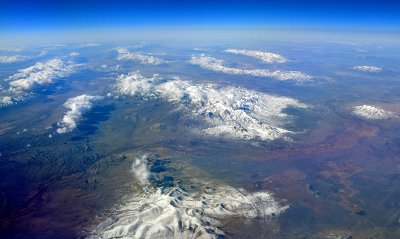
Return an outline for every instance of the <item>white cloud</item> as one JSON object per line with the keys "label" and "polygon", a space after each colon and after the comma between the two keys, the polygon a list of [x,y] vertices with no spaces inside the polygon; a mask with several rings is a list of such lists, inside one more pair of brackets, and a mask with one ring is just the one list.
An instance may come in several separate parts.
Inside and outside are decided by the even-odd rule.
{"label": "white cloud", "polygon": [[154,87],[160,78],[157,74],[153,75],[152,77],[148,78],[142,75],[137,71],[138,72],[134,72],[127,75],[121,74],[117,79],[117,89],[118,93],[126,95],[136,95],[138,94],[143,95],[147,95],[151,94],[154,90]]}
{"label": "white cloud", "polygon": [[293,98],[270,95],[239,87],[231,87],[233,86],[222,87],[212,84],[194,84],[188,81],[178,79],[167,81],[160,79],[157,75],[147,78],[136,72],[131,74],[118,76],[116,88],[118,93],[126,95],[162,98],[166,100],[177,104],[192,117],[203,121],[205,126],[199,130],[205,134],[221,137],[225,137],[239,139],[250,139],[273,140],[279,138],[290,139],[285,135],[291,132],[283,128],[283,124],[288,122],[289,116],[282,111],[289,106],[303,108],[308,107]]}
{"label": "white cloud", "polygon": [[140,157],[138,157],[134,159],[132,166],[132,171],[135,176],[143,186],[149,183],[149,179],[150,173],[147,167],[147,155],[143,155]]}
{"label": "white cloud", "polygon": [[228,49],[224,52],[240,55],[243,55],[252,57],[258,59],[262,60],[263,62],[270,63],[286,63],[287,61],[287,59],[281,55],[273,53],[267,52],[257,51],[251,50],[247,50],[241,49],[243,50],[237,49]]}
{"label": "white cloud", "polygon": [[355,115],[362,118],[369,119],[386,119],[390,118],[395,117],[395,113],[394,112],[385,110],[375,106],[367,105],[359,105],[361,106],[356,106],[351,109],[354,115]]}
{"label": "white cloud", "polygon": [[367,66],[363,65],[365,66],[354,66],[353,69],[358,71],[367,72],[375,73],[380,72],[384,69],[381,68],[376,66]]}
{"label": "white cloud", "polygon": [[11,63],[24,61],[31,58],[28,57],[19,55],[13,55],[11,56],[0,56],[0,63]]}
{"label": "white cloud", "polygon": [[0,96],[0,108],[7,107],[18,104],[19,103],[23,102],[29,99],[32,95],[31,94],[27,94],[19,95],[21,94],[16,94],[12,96],[5,95],[7,96]]}
{"label": "white cloud", "polygon": [[[281,206],[273,197],[270,193],[264,191],[251,193],[241,188],[235,188],[215,181],[211,182],[200,180],[195,180],[189,183],[195,186],[196,190],[183,190],[182,183],[175,179],[171,188],[158,186],[155,184],[149,185],[145,185],[141,191],[135,190],[133,195],[125,201],[123,205],[118,206],[113,217],[106,220],[98,225],[89,238],[211,238],[219,238],[225,235],[224,227],[220,219],[225,218],[239,219],[245,222],[255,218],[260,218],[264,220],[272,219],[272,215],[278,215],[288,208],[287,206]],[[146,157],[141,157],[141,160],[146,160]]]}
{"label": "white cloud", "polygon": [[83,114],[87,112],[93,107],[93,103],[103,98],[99,96],[93,96],[84,94],[73,98],[68,99],[64,104],[64,106],[70,111],[67,111],[63,118],[58,124],[59,128],[57,129],[57,133],[61,134],[66,133],[71,131],[77,127],[77,122],[81,119]]}
{"label": "white cloud", "polygon": [[86,44],[81,45],[78,47],[85,48],[94,47],[98,47],[102,45],[98,43],[88,43]]}
{"label": "white cloud", "polygon": [[76,65],[70,62],[66,63],[61,60],[56,58],[45,62],[39,62],[32,66],[24,69],[19,70],[17,73],[9,77],[8,79],[11,91],[26,91],[31,90],[34,86],[39,85],[44,85],[53,83],[56,79],[67,76],[74,71]]}
{"label": "white cloud", "polygon": [[5,97],[0,97],[0,107],[4,107],[9,106],[14,104],[14,102],[10,96],[3,96]]}
{"label": "white cloud", "polygon": [[66,63],[61,60],[56,58],[45,62],[39,62],[32,66],[24,69],[19,70],[16,74],[12,75],[5,80],[9,82],[9,89],[5,90],[0,89],[1,91],[0,102],[0,107],[4,107],[16,104],[24,101],[33,96],[33,91],[36,86],[42,86],[53,83],[60,78],[68,76],[71,73],[75,71],[78,65],[71,62],[66,62]]}
{"label": "white cloud", "polygon": [[11,63],[24,61],[32,59],[36,57],[42,57],[48,54],[47,50],[41,50],[39,54],[35,56],[26,56],[18,55],[4,56],[0,56],[0,63],[4,63],[6,64]]}
{"label": "white cloud", "polygon": [[241,75],[248,75],[258,77],[268,77],[273,78],[284,81],[291,80],[298,82],[307,81],[311,80],[311,76],[310,76],[299,71],[288,71],[276,70],[256,69],[250,70],[242,69],[238,68],[228,67],[224,65],[224,61],[202,54],[200,55],[193,55],[190,61],[191,64],[198,65],[203,68],[214,71],[228,74]]}
{"label": "white cloud", "polygon": [[80,53],[78,52],[71,52],[69,55],[69,56],[74,57],[76,57],[80,55]]}
{"label": "white cloud", "polygon": [[40,57],[45,56],[48,54],[48,50],[41,50],[38,56],[36,57]]}
{"label": "white cloud", "polygon": [[155,57],[150,55],[146,55],[135,52],[129,52],[129,50],[125,48],[118,47],[116,50],[118,54],[117,60],[131,60],[140,62],[142,64],[147,64],[158,65],[164,63],[166,62],[163,59]]}

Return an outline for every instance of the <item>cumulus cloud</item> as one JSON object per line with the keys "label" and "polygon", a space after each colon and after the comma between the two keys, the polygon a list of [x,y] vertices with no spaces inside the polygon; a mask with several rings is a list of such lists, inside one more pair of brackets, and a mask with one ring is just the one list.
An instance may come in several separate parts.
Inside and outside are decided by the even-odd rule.
{"label": "cumulus cloud", "polygon": [[15,94],[11,96],[5,95],[7,96],[0,96],[0,108],[8,107],[14,105],[18,104],[19,103],[27,101],[31,96],[32,98],[32,94],[28,93],[29,94]]}
{"label": "cumulus cloud", "polygon": [[386,119],[390,118],[395,117],[395,113],[394,112],[385,110],[375,106],[367,105],[359,105],[361,106],[356,106],[351,109],[354,115],[355,115],[362,118],[369,119]]}
{"label": "cumulus cloud", "polygon": [[202,54],[200,55],[193,55],[189,62],[194,65],[198,65],[203,68],[214,71],[228,74],[241,75],[248,75],[258,77],[268,77],[273,78],[284,81],[290,80],[299,82],[312,80],[310,76],[299,71],[287,71],[277,70],[257,69],[249,70],[237,68],[229,67],[224,65],[224,61]]}
{"label": "cumulus cloud", "polygon": [[124,74],[120,75],[117,79],[117,88],[116,86],[117,91],[121,94],[128,95],[138,95],[136,94],[144,95],[148,95],[152,92],[154,92],[154,86],[159,83],[158,82],[161,78],[156,74],[155,74],[151,77],[146,77],[142,75],[137,71],[126,75]]}
{"label": "cumulus cloud", "polygon": [[166,62],[163,59],[159,58],[149,55],[147,55],[135,52],[129,52],[129,50],[125,48],[118,47],[116,50],[118,54],[117,59],[118,60],[131,60],[140,62],[142,64],[147,64],[158,65]]}
{"label": "cumulus cloud", "polygon": [[290,139],[285,136],[291,132],[283,128],[283,122],[286,123],[289,116],[282,111],[289,106],[301,108],[305,108],[308,106],[303,104],[292,98],[271,95],[239,87],[228,86],[222,87],[212,84],[195,84],[188,81],[177,79],[166,81],[161,79],[156,75],[149,78],[144,77],[137,72],[127,75],[121,75],[117,80],[116,91],[121,94],[126,95],[162,98],[178,105],[193,118],[203,121],[206,126],[199,130],[205,134],[222,137],[241,139],[250,139],[273,140],[279,138]]}
{"label": "cumulus cloud", "polygon": [[287,59],[281,55],[273,53],[267,52],[250,50],[240,49],[226,49],[225,52],[233,54],[249,56],[260,60],[267,63],[286,63],[287,61]]}
{"label": "cumulus cloud", "polygon": [[59,128],[57,129],[57,133],[61,134],[66,133],[71,131],[77,127],[77,122],[81,119],[83,114],[87,112],[93,107],[94,103],[95,102],[103,98],[99,96],[93,96],[84,94],[79,96],[68,99],[64,104],[65,108],[69,109],[68,110],[61,121],[57,124]]}
{"label": "cumulus cloud", "polygon": [[3,96],[5,97],[0,97],[0,107],[2,107],[9,106],[14,104],[14,102],[10,96]]}
{"label": "cumulus cloud", "polygon": [[367,72],[376,73],[381,72],[383,69],[379,67],[375,66],[367,66],[363,65],[365,66],[354,66],[353,69],[357,71]]}
{"label": "cumulus cloud", "polygon": [[53,83],[56,79],[67,76],[74,71],[76,65],[70,62],[65,63],[60,59],[56,58],[45,62],[39,62],[32,66],[24,69],[19,70],[18,73],[11,76],[7,79],[11,88],[10,89],[14,91],[26,91],[30,90],[35,86],[40,85],[44,85]]}
{"label": "cumulus cloud", "polygon": [[140,157],[138,157],[134,159],[132,166],[132,171],[135,176],[143,186],[149,183],[149,179],[150,173],[147,166],[147,161],[148,155],[143,155]]}
{"label": "cumulus cloud", "polygon": [[9,82],[9,88],[6,90],[0,89],[1,93],[0,100],[0,107],[4,107],[16,104],[24,101],[30,98],[34,95],[34,88],[37,86],[42,86],[53,83],[61,77],[65,77],[75,71],[78,65],[71,62],[64,62],[58,58],[44,62],[39,62],[32,66],[24,69],[19,70],[16,74],[12,75],[5,80]]}
{"label": "cumulus cloud", "polygon": [[114,216],[106,220],[98,225],[89,238],[221,238],[226,234],[223,229],[221,218],[231,218],[240,219],[244,221],[256,218],[260,218],[267,220],[271,219],[273,215],[277,216],[289,207],[280,205],[273,197],[270,193],[263,191],[251,193],[241,188],[236,188],[217,182],[210,182],[197,180],[190,182],[197,190],[185,190],[183,184],[180,180],[174,180],[171,187],[163,187],[156,184],[143,186],[142,192],[137,192],[125,201],[124,205],[118,206]]}

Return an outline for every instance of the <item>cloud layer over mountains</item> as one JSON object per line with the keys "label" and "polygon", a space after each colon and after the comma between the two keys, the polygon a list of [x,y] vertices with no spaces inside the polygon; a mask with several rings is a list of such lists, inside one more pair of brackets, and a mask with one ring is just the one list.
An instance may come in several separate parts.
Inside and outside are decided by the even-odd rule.
{"label": "cloud layer over mountains", "polygon": [[38,62],[34,65],[20,70],[16,73],[10,76],[6,79],[9,85],[9,89],[5,90],[2,92],[4,95],[0,97],[0,106],[12,105],[24,100],[31,95],[36,87],[42,87],[51,84],[55,82],[61,78],[65,77],[76,71],[78,65],[70,61],[66,62],[58,58],[57,58],[42,62]]}
{"label": "cloud layer over mountains", "polygon": [[288,61],[284,56],[274,53],[260,51],[250,50],[230,49],[226,49],[225,52],[233,54],[242,55],[252,57],[260,60],[266,63],[285,63]]}
{"label": "cloud layer over mountains", "polygon": [[359,117],[367,119],[386,119],[390,118],[395,117],[396,114],[393,112],[385,110],[375,106],[367,105],[360,105],[352,108],[352,110],[353,114]]}
{"label": "cloud layer over mountains", "polygon": [[161,98],[176,104],[191,117],[202,121],[205,126],[200,129],[202,133],[214,136],[241,139],[250,139],[273,140],[279,138],[285,138],[289,131],[283,128],[290,117],[282,111],[288,107],[306,108],[308,106],[303,104],[292,98],[271,95],[239,87],[229,86],[223,87],[213,84],[196,84],[191,82],[178,79],[168,81],[161,79],[157,74],[147,78],[138,72],[134,72],[127,75],[121,75],[117,78],[116,91],[120,94],[125,95]]}
{"label": "cloud layer over mountains", "polygon": [[288,206],[281,206],[270,193],[264,191],[252,193],[240,188],[235,188],[221,183],[195,180],[191,184],[197,189],[189,191],[183,188],[182,182],[173,181],[171,187],[157,186],[150,180],[148,175],[161,180],[162,176],[153,175],[149,170],[151,163],[145,155],[134,159],[133,167],[134,175],[143,187],[142,192],[136,192],[128,198],[116,210],[114,216],[100,223],[89,238],[205,238],[221,238],[226,234],[220,219],[227,218],[235,218],[244,221],[256,218],[267,220],[278,215],[285,210]]}
{"label": "cloud layer over mountains", "polygon": [[118,60],[123,61],[121,60],[126,60],[137,61],[142,64],[158,65],[166,62],[163,59],[152,56],[151,55],[143,54],[136,52],[131,52],[126,48],[118,47],[116,50],[118,54],[117,59]]}
{"label": "cloud layer over mountains", "polygon": [[199,55],[193,55],[189,62],[194,65],[197,65],[205,69],[228,74],[239,75],[247,75],[257,77],[265,77],[272,78],[283,81],[289,81],[302,82],[311,80],[311,76],[308,75],[299,71],[272,70],[264,69],[245,69],[230,67],[226,66],[223,60],[217,59],[203,54]]}

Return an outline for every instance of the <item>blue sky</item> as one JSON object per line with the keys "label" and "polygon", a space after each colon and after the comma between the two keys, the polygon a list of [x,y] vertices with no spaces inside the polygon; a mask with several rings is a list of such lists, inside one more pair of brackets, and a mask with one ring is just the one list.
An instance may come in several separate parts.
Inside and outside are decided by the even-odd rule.
{"label": "blue sky", "polygon": [[395,1],[364,1],[322,0],[290,1],[286,0],[276,1],[256,1],[252,0],[228,1],[213,1],[207,0],[197,1],[177,1],[173,0],[165,1],[105,1],[99,0],[77,1],[73,0],[67,1],[59,0],[55,1],[37,0],[26,1],[16,0],[0,0],[0,23],[3,30],[29,29],[76,28],[126,27],[193,26],[242,26],[307,27],[358,28],[372,28],[377,29],[381,28],[398,30],[400,19],[400,4]]}
{"label": "blue sky", "polygon": [[[45,37],[57,34],[73,35],[67,32],[79,32],[90,34],[107,31],[116,34],[127,29],[193,29],[202,29],[237,28],[244,29],[257,28],[322,30],[327,31],[339,30],[352,31],[383,31],[395,33],[400,33],[400,2],[383,0],[379,1],[310,0],[300,1],[279,0],[267,1],[243,0],[235,1],[219,0],[164,1],[156,0],[140,1],[68,0],[32,0],[28,1],[16,0],[0,0],[0,36],[18,35],[22,38],[27,38],[22,34],[29,33]],[[176,32],[182,36],[186,30]]]}

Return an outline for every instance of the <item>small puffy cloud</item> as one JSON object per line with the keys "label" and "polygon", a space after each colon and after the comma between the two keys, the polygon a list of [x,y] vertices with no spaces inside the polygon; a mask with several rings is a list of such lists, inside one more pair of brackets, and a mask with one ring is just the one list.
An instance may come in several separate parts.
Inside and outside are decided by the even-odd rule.
{"label": "small puffy cloud", "polygon": [[281,55],[273,53],[260,51],[248,50],[232,49],[228,49],[224,51],[227,53],[228,53],[240,55],[243,55],[255,58],[267,63],[286,63],[287,61],[287,59]]}
{"label": "small puffy cloud", "polygon": [[355,115],[362,118],[369,119],[377,119],[375,120],[382,119],[386,119],[390,118],[395,117],[395,113],[394,112],[385,110],[375,106],[367,105],[358,105],[360,106],[356,106],[351,109],[354,115]]}
{"label": "small puffy cloud", "polygon": [[0,108],[3,107],[9,106],[14,104],[14,102],[10,96],[3,96],[5,97],[0,97]]}
{"label": "small puffy cloud", "polygon": [[168,101],[176,104],[187,113],[191,117],[203,121],[205,126],[199,130],[205,134],[221,137],[240,139],[251,139],[272,140],[280,138],[289,139],[285,136],[291,132],[283,128],[283,124],[287,123],[288,115],[282,111],[289,106],[301,108],[305,108],[308,106],[303,104],[292,98],[270,95],[239,87],[231,87],[233,86],[222,87],[212,84],[195,84],[191,82],[178,79],[167,81],[161,79],[156,75],[152,77],[144,77],[137,72],[127,75],[121,75],[117,80],[116,88],[118,93],[124,95],[141,96],[157,98],[162,98]]}
{"label": "small puffy cloud", "polygon": [[148,156],[147,155],[143,155],[140,157],[138,157],[134,159],[132,166],[132,172],[142,185],[145,185],[149,183],[150,172],[147,166],[147,160]]}
{"label": "small puffy cloud", "polygon": [[238,68],[228,67],[224,65],[224,61],[202,54],[200,55],[193,55],[189,62],[194,65],[198,65],[203,68],[214,71],[228,74],[239,75],[248,75],[256,77],[265,77],[274,78],[278,80],[285,81],[290,80],[298,82],[302,82],[311,80],[311,76],[310,76],[299,71],[288,71],[278,70],[256,69],[250,70],[242,69]]}
{"label": "small puffy cloud", "polygon": [[29,94],[22,95],[16,94],[18,95],[8,96],[9,95],[4,96],[0,96],[0,108],[7,107],[18,104],[19,103],[23,102],[30,98],[32,96]]}
{"label": "small puffy cloud", "polygon": [[80,55],[80,53],[78,52],[71,52],[69,55],[69,56],[74,57],[76,57]]}
{"label": "small puffy cloud", "polygon": [[45,62],[39,62],[32,66],[24,69],[19,70],[17,73],[9,77],[8,79],[11,91],[26,91],[31,90],[34,86],[39,85],[44,85],[53,83],[56,79],[67,76],[74,71],[76,65],[68,62],[67,64],[60,59],[56,58]]}
{"label": "small puffy cloud", "polygon": [[57,133],[61,134],[69,132],[76,128],[77,126],[78,120],[79,122],[82,117],[82,115],[90,110],[93,106],[95,102],[103,98],[99,96],[93,96],[84,94],[70,99],[69,99],[64,103],[64,107],[68,109],[68,110],[61,121],[56,124],[60,127],[57,129]]}
{"label": "small puffy cloud", "polygon": [[122,61],[123,60],[128,60],[137,61],[143,64],[159,65],[160,64],[165,63],[165,60],[164,60],[160,58],[135,52],[129,52],[129,50],[125,48],[118,47],[116,50],[118,54],[117,59],[118,60]]}
{"label": "small puffy cloud", "polygon": [[30,59],[29,57],[18,55],[14,55],[10,56],[0,56],[0,63],[11,63],[24,61]]}
{"label": "small puffy cloud", "polygon": [[362,65],[364,66],[354,66],[353,69],[357,71],[367,72],[376,73],[381,72],[383,69],[379,67],[375,66],[368,66]]}

